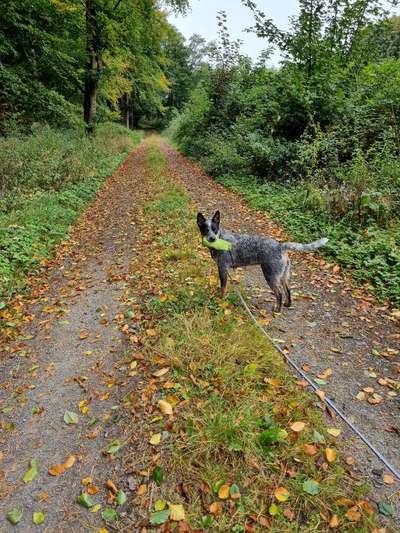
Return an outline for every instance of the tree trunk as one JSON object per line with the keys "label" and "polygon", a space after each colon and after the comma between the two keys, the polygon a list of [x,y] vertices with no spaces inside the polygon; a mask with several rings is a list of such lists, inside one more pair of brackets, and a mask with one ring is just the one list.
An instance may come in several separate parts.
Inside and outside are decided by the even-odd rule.
{"label": "tree trunk", "polygon": [[86,131],[89,135],[93,133],[96,116],[97,90],[97,66],[93,51],[90,55],[86,70],[84,97],[84,120],[86,124]]}
{"label": "tree trunk", "polygon": [[96,116],[97,90],[98,86],[98,78],[101,65],[100,55],[97,44],[98,40],[96,33],[96,0],[85,0],[86,29],[86,47],[87,57],[85,77],[84,98],[84,120],[86,124],[86,133],[91,135],[94,131]]}

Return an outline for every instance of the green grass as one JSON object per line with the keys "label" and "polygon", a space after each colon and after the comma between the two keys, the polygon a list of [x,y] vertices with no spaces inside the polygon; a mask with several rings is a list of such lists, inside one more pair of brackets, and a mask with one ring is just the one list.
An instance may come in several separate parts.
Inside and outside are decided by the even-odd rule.
{"label": "green grass", "polygon": [[329,238],[329,244],[321,250],[325,254],[350,271],[356,280],[367,285],[380,301],[389,300],[396,306],[400,306],[400,223],[394,222],[387,228],[380,228],[372,222],[366,227],[359,227],[346,217],[333,221],[328,214],[314,205],[308,191],[301,185],[285,185],[261,181],[249,176],[226,175],[216,178],[220,183],[242,195],[251,207],[265,211],[273,219],[277,220],[288,232],[292,238],[301,241],[308,241],[325,236]]}
{"label": "green grass", "polygon": [[100,126],[95,139],[88,139],[81,131],[67,130],[55,130],[48,127],[37,128],[31,135],[5,138],[0,141],[0,189],[2,193],[0,201],[0,297],[3,303],[19,290],[24,288],[26,274],[33,274],[42,266],[43,262],[52,252],[56,244],[66,237],[68,230],[101,185],[103,181],[124,159],[133,147],[140,142],[142,137],[140,132],[131,132],[121,126],[112,123]]}
{"label": "green grass", "polygon": [[[247,317],[235,297],[220,301],[208,251],[201,246],[193,219],[193,207],[186,192],[178,188],[165,174],[164,162],[159,150],[150,141],[148,163],[154,198],[145,206],[140,235],[153,245],[146,247],[146,253],[133,265],[132,298],[140,286],[140,310],[145,319],[143,332],[149,328],[154,332],[149,338],[142,335],[145,360],[156,367],[170,367],[165,384],[158,383],[158,398],[174,403],[174,419],[168,454],[162,453],[160,465],[164,473],[164,482],[152,493],[153,499],[184,503],[188,523],[194,528],[223,533],[230,531],[243,532],[246,524],[252,526],[254,531],[264,531],[259,520],[270,520],[272,533],[289,532],[329,531],[328,522],[334,513],[339,517],[342,531],[366,533],[375,523],[375,517],[362,512],[359,521],[353,525],[345,516],[347,509],[337,503],[338,498],[345,496],[354,499],[354,505],[361,509],[365,486],[347,477],[338,459],[332,464],[325,463],[326,446],[335,447],[336,441],[327,433],[317,397],[301,388],[277,352]],[[241,495],[238,499],[221,500],[217,494],[220,483],[237,484]],[[305,492],[303,483],[308,480],[318,480],[319,494],[311,496]],[[274,495],[275,488],[284,486],[291,494],[287,502],[278,502]],[[158,421],[153,412],[150,420],[152,432],[162,431],[166,420]],[[299,434],[292,432],[291,425],[296,421],[306,421],[305,429]],[[311,457],[303,453],[303,444],[315,444],[316,454]],[[221,514],[212,517],[210,504],[221,504]],[[175,487],[182,482],[188,497],[185,502]],[[184,249],[171,260],[170,252]],[[187,253],[190,248],[196,253]]]}

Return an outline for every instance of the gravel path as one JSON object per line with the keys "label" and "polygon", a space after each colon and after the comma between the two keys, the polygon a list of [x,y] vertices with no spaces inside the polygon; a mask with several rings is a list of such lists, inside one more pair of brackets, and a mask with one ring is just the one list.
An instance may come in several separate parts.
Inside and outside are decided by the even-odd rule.
{"label": "gravel path", "polygon": [[[95,199],[80,219],[67,245],[59,253],[47,276],[35,290],[32,304],[24,312],[29,321],[24,331],[24,338],[7,347],[1,362],[0,414],[1,426],[0,448],[2,455],[0,486],[0,531],[38,531],[38,526],[33,524],[32,512],[45,512],[45,522],[40,530],[54,532],[97,531],[103,524],[101,513],[111,496],[105,485],[110,480],[129,493],[128,483],[122,473],[122,462],[103,452],[114,439],[125,440],[129,425],[122,424],[121,399],[134,384],[135,377],[126,382],[126,370],[121,363],[129,347],[127,332],[121,329],[121,318],[126,310],[123,300],[125,286],[129,276],[130,259],[134,251],[136,206],[139,201],[143,186],[146,145],[142,143],[107,181]],[[93,502],[102,504],[102,509],[94,514],[76,504],[76,498],[84,490],[92,493]],[[56,464],[63,464],[71,454],[75,460],[73,466],[58,476],[49,476],[48,469]],[[22,479],[32,459],[37,459],[39,474],[32,482],[24,483]],[[23,517],[17,527],[6,522],[5,514],[14,507],[23,510]],[[65,423],[63,417],[66,410],[79,414],[79,423],[70,425]],[[92,482],[85,485],[81,482],[86,478],[92,478]],[[130,334],[136,327],[133,319]]]}

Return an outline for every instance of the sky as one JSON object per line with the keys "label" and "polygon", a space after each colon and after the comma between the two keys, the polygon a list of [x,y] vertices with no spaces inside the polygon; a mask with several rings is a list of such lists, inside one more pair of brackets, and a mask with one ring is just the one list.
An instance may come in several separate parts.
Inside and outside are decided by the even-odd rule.
{"label": "sky", "polygon": [[[216,16],[219,11],[224,10],[228,16],[227,23],[231,37],[243,40],[242,52],[256,60],[261,51],[267,47],[266,41],[257,37],[254,33],[243,32],[244,29],[253,25],[254,19],[252,12],[242,4],[241,0],[190,0],[191,11],[184,17],[175,15],[171,13],[169,17],[170,22],[188,39],[194,32],[202,35],[207,41],[215,39],[217,35],[217,25]],[[257,4],[260,10],[264,12],[268,18],[272,18],[279,28],[286,29],[289,24],[289,17],[298,14],[298,0],[258,0]],[[270,60],[271,64],[278,65],[280,56],[276,50]]]}

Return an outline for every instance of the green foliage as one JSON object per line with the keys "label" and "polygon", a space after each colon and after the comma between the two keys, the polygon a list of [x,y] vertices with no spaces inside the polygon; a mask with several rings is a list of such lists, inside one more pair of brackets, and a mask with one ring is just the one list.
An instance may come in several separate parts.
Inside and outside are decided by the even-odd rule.
{"label": "green foliage", "polygon": [[[180,114],[174,117],[167,132],[182,151],[199,160],[206,171],[245,194],[251,203],[275,216],[298,239],[316,238],[326,234],[331,238],[327,252],[353,271],[355,277],[372,284],[378,296],[399,303],[400,113],[399,87],[400,83],[399,26],[397,18],[387,18],[387,13],[373,0],[358,5],[339,0],[300,1],[300,14],[288,31],[282,32],[248,0],[246,4],[256,13],[256,32],[279,47],[285,58],[279,70],[265,67],[265,56],[255,65],[240,54],[227,33],[224,19],[217,51]],[[389,49],[384,49],[383,43],[390,43]]]}
{"label": "green foliage", "polygon": [[0,141],[0,168],[2,197],[1,201],[0,230],[0,296],[8,297],[18,288],[24,287],[24,274],[37,270],[43,261],[51,252],[56,244],[66,236],[70,226],[101,184],[104,178],[112,172],[141,137],[140,133],[131,133],[126,128],[113,124],[106,124],[99,127],[98,135],[93,139],[86,138],[81,130],[54,130],[48,127],[35,129],[31,135],[5,138]]}
{"label": "green foliage", "polygon": [[[68,127],[75,126],[83,120],[81,109],[84,101],[86,123],[117,117],[122,112],[126,124],[136,126],[140,117],[150,118],[159,117],[165,113],[167,105],[180,108],[191,86],[190,52],[182,37],[169,23],[158,2],[137,0],[20,0],[3,0],[0,18],[0,128],[7,133],[15,123],[19,129],[28,128],[32,122],[45,122],[53,126]],[[165,3],[177,11],[184,12],[189,4],[186,0],[170,0]]]}

